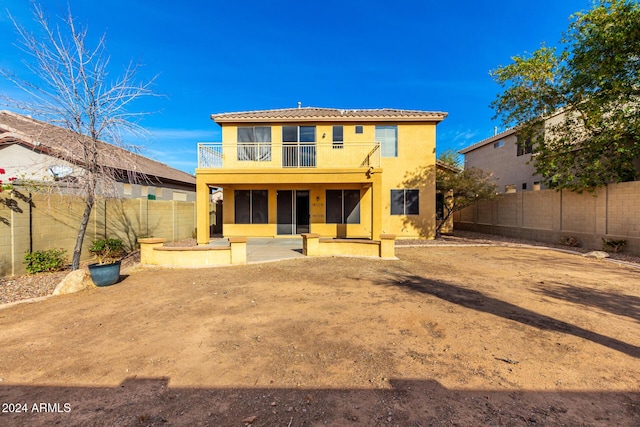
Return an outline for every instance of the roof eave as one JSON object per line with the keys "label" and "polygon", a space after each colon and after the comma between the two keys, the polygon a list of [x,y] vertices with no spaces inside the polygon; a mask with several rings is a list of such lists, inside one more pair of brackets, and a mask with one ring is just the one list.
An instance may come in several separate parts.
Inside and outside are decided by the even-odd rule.
{"label": "roof eave", "polygon": [[355,123],[378,122],[407,122],[438,123],[442,121],[447,117],[447,113],[435,114],[433,116],[413,117],[391,116],[343,117],[259,117],[225,117],[222,115],[211,114],[211,119],[218,124],[243,123],[290,123],[313,122],[346,122]]}
{"label": "roof eave", "polygon": [[473,144],[458,151],[459,154],[465,154],[472,151],[482,147],[509,136],[516,132],[516,128],[511,128],[496,135]]}
{"label": "roof eave", "polygon": [[[146,175],[138,173],[136,174],[145,176],[141,180],[141,184],[145,180],[149,181],[155,184],[167,184],[184,187],[190,187],[195,191],[196,187],[195,176],[192,182],[165,177],[157,175]],[[132,172],[133,171],[119,170],[126,173]]]}
{"label": "roof eave", "polygon": [[[84,135],[75,133],[71,130],[5,110],[0,110],[0,145],[16,144],[53,157],[60,157],[59,141],[47,137],[51,132],[55,132],[55,138],[61,138],[60,133],[66,138],[73,133],[72,138],[89,138]],[[117,156],[127,155],[134,156],[136,165],[143,170],[130,171],[112,162],[105,162],[100,164],[104,167],[120,171],[125,174],[132,173],[137,173],[148,176],[155,176],[164,180],[170,180],[177,183],[183,183],[190,186],[195,184],[195,176],[171,167],[167,165],[117,146],[98,140],[102,148],[110,150]],[[81,168],[85,168],[85,164],[76,156],[62,156],[67,161]],[[21,124],[25,123],[26,129],[17,129],[8,124],[16,120]],[[34,139],[31,135],[35,130],[40,135],[40,139]],[[9,120],[5,123],[3,115],[7,115]]]}

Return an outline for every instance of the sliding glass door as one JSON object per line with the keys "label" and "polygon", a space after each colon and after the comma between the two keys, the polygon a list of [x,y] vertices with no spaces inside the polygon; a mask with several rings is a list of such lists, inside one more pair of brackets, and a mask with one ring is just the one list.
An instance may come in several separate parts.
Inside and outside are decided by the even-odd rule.
{"label": "sliding glass door", "polygon": [[293,235],[310,232],[310,199],[308,190],[277,190],[277,235]]}

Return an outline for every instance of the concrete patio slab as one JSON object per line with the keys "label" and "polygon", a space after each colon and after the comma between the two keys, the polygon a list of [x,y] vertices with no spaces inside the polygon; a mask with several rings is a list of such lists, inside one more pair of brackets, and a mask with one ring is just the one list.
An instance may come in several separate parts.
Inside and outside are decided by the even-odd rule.
{"label": "concrete patio slab", "polygon": [[[247,245],[247,263],[266,262],[302,257],[302,237],[293,237],[291,238],[248,238]],[[228,238],[220,238],[209,241],[211,246],[228,246]]]}

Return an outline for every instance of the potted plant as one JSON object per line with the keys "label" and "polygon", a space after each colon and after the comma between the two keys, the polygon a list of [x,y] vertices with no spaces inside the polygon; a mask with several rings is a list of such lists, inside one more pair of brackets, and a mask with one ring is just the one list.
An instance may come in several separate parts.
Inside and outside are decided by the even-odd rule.
{"label": "potted plant", "polygon": [[120,239],[112,238],[105,238],[93,241],[89,251],[96,255],[98,262],[88,266],[91,277],[94,283],[98,286],[108,286],[114,284],[119,280],[121,260],[119,259],[125,254],[124,245]]}

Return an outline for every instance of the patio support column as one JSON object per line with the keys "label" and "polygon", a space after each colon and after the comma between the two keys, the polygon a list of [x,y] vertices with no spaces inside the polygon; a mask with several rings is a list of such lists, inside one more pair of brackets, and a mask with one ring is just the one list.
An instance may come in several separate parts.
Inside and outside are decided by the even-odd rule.
{"label": "patio support column", "polygon": [[209,244],[210,238],[210,190],[204,176],[196,174],[196,207],[197,235],[197,245],[205,245]]}
{"label": "patio support column", "polygon": [[382,172],[375,172],[371,174],[372,186],[372,210],[371,214],[372,218],[372,240],[380,240],[380,235],[382,232]]}

